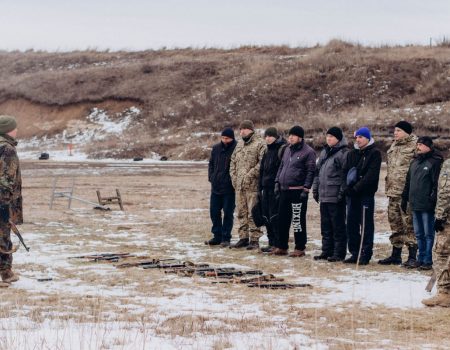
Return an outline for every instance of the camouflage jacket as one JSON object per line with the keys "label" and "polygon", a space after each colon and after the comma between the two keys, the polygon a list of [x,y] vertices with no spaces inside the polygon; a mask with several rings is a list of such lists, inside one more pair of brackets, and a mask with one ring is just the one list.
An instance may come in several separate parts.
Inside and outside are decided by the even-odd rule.
{"label": "camouflage jacket", "polygon": [[439,178],[438,189],[437,202],[435,212],[436,219],[445,219],[449,220],[450,208],[450,179],[447,178],[450,176],[450,159],[448,159],[442,164],[441,172]]}
{"label": "camouflage jacket", "polygon": [[237,145],[231,157],[230,174],[233,186],[236,191],[244,190],[249,191],[258,191],[258,183],[260,171],[260,164],[267,148],[265,142],[257,135],[254,132],[248,141],[240,140]]}
{"label": "camouflage jacket", "polygon": [[401,197],[405,184],[406,178],[410,165],[415,153],[417,141],[417,136],[412,134],[405,138],[394,142],[393,142],[387,153],[387,172],[385,188],[386,197]]}
{"label": "camouflage jacket", "polygon": [[22,200],[21,188],[22,188],[21,174],[19,164],[19,160],[16,151],[17,142],[11,137],[7,135],[0,135],[0,170],[1,168],[0,177],[0,205],[10,205],[10,211],[11,219],[15,224],[19,224],[23,223]]}

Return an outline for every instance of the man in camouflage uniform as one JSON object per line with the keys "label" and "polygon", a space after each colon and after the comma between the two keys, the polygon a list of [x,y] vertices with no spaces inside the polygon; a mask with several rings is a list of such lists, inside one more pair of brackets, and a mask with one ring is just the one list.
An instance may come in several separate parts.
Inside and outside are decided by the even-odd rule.
{"label": "man in camouflage uniform", "polygon": [[238,143],[231,158],[230,170],[230,174],[233,186],[236,192],[236,196],[239,226],[239,241],[229,248],[238,248],[247,247],[247,249],[259,249],[259,239],[262,235],[262,232],[255,224],[252,217],[252,209],[256,203],[258,194],[258,185],[260,170],[260,163],[266,151],[266,145],[262,138],[255,134],[253,122],[249,120],[244,120],[240,125],[240,134],[242,138]]}
{"label": "man in camouflage uniform", "polygon": [[20,278],[12,271],[12,243],[10,237],[10,232],[11,228],[9,220],[16,224],[23,223],[22,210],[21,181],[19,162],[15,148],[17,144],[15,138],[17,134],[17,124],[14,117],[1,115],[0,118],[0,212],[0,275],[2,280],[0,287],[7,287],[11,283],[16,281]]}
{"label": "man in camouflage uniform", "polygon": [[401,197],[405,184],[407,174],[416,149],[417,137],[412,132],[412,125],[405,121],[400,121],[395,125],[394,134],[394,141],[389,149],[387,153],[387,171],[385,193],[389,200],[388,209],[388,218],[391,228],[390,241],[393,247],[391,256],[378,261],[379,264],[386,265],[397,265],[402,263],[401,256],[403,245],[407,246],[409,251],[409,256],[407,262],[403,265],[408,267],[416,262],[417,246],[412,220],[412,214],[409,207],[406,214],[401,211]]}
{"label": "man in camouflage uniform", "polygon": [[438,292],[436,296],[422,301],[426,306],[435,306],[450,307],[450,222],[449,218],[450,214],[450,159],[447,159],[443,164],[439,178],[439,184],[437,202],[435,214],[436,219],[435,224],[435,229],[437,233],[436,238],[436,243],[434,249],[436,255],[434,265],[434,271],[437,277],[437,284]]}

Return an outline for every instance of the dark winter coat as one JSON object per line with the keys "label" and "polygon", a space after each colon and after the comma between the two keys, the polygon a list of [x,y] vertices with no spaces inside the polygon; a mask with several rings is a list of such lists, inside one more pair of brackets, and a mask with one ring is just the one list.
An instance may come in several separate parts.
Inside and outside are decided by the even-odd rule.
{"label": "dark winter coat", "polygon": [[353,197],[373,196],[378,189],[378,185],[382,159],[380,151],[375,147],[373,138],[363,150],[356,147],[347,154],[347,159],[345,169],[346,175],[351,168],[356,167],[357,171],[357,178],[356,183],[347,188],[347,194]]}
{"label": "dark winter coat", "polygon": [[279,183],[281,190],[287,190],[291,187],[302,186],[308,189],[312,188],[316,165],[316,155],[313,149],[302,140],[301,142],[287,147],[283,155],[281,163],[275,181]]}
{"label": "dark winter coat", "polygon": [[348,143],[345,137],[334,147],[325,146],[320,155],[317,164],[316,175],[314,179],[313,190],[314,193],[318,193],[320,202],[325,203],[338,203],[338,196],[343,193],[346,184],[345,163],[347,159],[348,147]]}
{"label": "dark winter coat", "polygon": [[237,142],[234,140],[229,144],[227,145],[222,142],[215,144],[212,149],[210,158],[209,162],[208,173],[208,179],[211,184],[212,192],[216,194],[228,194],[234,192],[230,175],[230,165],[231,157],[236,146]]}
{"label": "dark winter coat", "polygon": [[286,147],[286,140],[280,136],[276,141],[271,144],[267,146],[267,150],[261,161],[259,183],[259,189],[261,190],[264,188],[274,188],[276,176],[281,162],[280,151],[280,147]]}
{"label": "dark winter coat", "polygon": [[405,187],[402,196],[402,198],[408,201],[412,211],[425,211],[429,212],[434,211],[436,205],[437,197],[438,180],[443,159],[441,155],[433,150],[425,154],[418,154],[411,163],[406,179]]}

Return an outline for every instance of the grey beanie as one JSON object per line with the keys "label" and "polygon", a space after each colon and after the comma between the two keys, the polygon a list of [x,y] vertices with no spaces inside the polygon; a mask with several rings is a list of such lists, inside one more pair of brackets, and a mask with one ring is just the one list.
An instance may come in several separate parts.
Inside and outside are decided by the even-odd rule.
{"label": "grey beanie", "polygon": [[239,129],[245,129],[254,130],[254,125],[252,121],[250,120],[245,120],[243,121],[242,121],[239,127]]}
{"label": "grey beanie", "polygon": [[17,125],[16,119],[12,116],[4,115],[0,115],[0,134],[6,134],[16,129]]}

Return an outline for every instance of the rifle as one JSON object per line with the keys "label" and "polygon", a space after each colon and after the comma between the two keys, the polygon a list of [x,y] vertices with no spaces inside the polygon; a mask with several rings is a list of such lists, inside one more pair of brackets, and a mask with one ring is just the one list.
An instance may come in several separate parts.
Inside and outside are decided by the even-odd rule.
{"label": "rifle", "polygon": [[19,238],[20,242],[26,250],[27,252],[31,249],[28,247],[27,247],[23,239],[23,238],[20,233],[15,224],[14,224],[10,219],[9,224],[12,230],[16,235]]}
{"label": "rifle", "polygon": [[134,256],[129,253],[100,253],[98,254],[85,255],[79,256],[69,257],[69,259],[101,259],[115,257],[130,257]]}
{"label": "rifle", "polygon": [[280,283],[251,283],[246,285],[248,285],[248,287],[256,288],[273,289],[291,289],[300,287],[304,287],[311,288],[312,286],[313,285],[304,283],[300,284]]}
{"label": "rifle", "polygon": [[435,270],[433,268],[433,272],[427,285],[425,289],[427,292],[431,292],[435,284],[437,279],[437,275]]}

